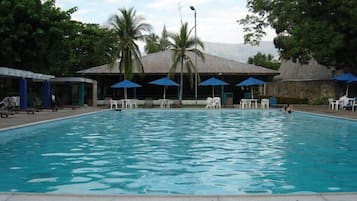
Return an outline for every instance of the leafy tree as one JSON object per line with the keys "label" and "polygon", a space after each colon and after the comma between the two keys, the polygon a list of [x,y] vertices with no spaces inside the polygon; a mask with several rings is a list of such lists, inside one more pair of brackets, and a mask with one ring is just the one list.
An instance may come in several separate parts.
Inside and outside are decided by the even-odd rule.
{"label": "leafy tree", "polygon": [[246,43],[257,44],[265,34],[264,28],[270,26],[275,29],[278,36],[274,39],[275,46],[279,49],[281,57],[285,59],[292,59],[304,63],[313,57],[320,63],[329,66],[343,67],[347,66],[352,67],[357,71],[357,1],[341,0],[328,0],[330,1],[318,0],[314,1],[308,0],[293,0],[289,1],[283,0],[273,0],[269,1],[263,0],[248,0],[247,5],[251,14],[240,20],[241,24],[245,25],[244,31],[247,33],[244,37]]}
{"label": "leafy tree", "polygon": [[185,65],[185,67],[192,87],[193,80],[192,76],[193,72],[196,72],[196,69],[191,59],[189,52],[191,52],[196,55],[204,61],[204,55],[200,50],[195,48],[196,44],[200,46],[204,50],[204,45],[202,41],[197,38],[197,39],[190,37],[191,31],[188,31],[188,24],[184,23],[181,27],[179,33],[175,34],[169,34],[169,36],[172,41],[170,44],[173,54],[173,63],[169,71],[169,75],[175,74],[178,63],[180,66],[180,89],[179,100],[182,100],[183,88],[183,70]]}
{"label": "leafy tree", "polygon": [[110,61],[110,48],[113,43],[111,40],[111,32],[96,25],[84,24],[71,20],[71,15],[78,9],[74,8],[64,11],[61,10],[55,6],[55,0],[49,0],[45,1],[37,0],[0,0],[0,46],[2,51],[0,51],[0,65],[10,67],[57,75],[67,75],[72,74],[77,70],[91,66],[99,65]]}
{"label": "leafy tree", "polygon": [[141,22],[144,20],[142,17],[136,16],[136,12],[133,8],[127,9],[119,9],[120,13],[120,16],[116,14],[112,16],[109,20],[109,22],[112,27],[112,29],[116,36],[117,41],[115,45],[114,59],[112,65],[119,58],[119,69],[122,74],[124,71],[124,78],[130,80],[133,76],[133,69],[134,65],[137,66],[139,71],[144,72],[144,69],[141,60],[141,54],[138,46],[136,43],[137,40],[144,40],[145,36],[143,32],[151,30],[151,25]]}
{"label": "leafy tree", "polygon": [[145,37],[145,40],[146,44],[144,48],[146,53],[148,53],[148,54],[167,50],[170,46],[170,44],[168,40],[168,32],[166,31],[166,27],[164,26],[161,36],[161,38],[155,34],[153,33],[152,33]]}
{"label": "leafy tree", "polygon": [[69,59],[70,65],[70,71],[73,72],[89,67],[108,63],[112,61],[111,55],[114,48],[115,40],[114,33],[113,33],[107,29],[99,27],[99,25],[95,24],[87,24],[76,22],[76,31],[72,33],[71,39],[69,44],[71,48],[70,49]]}
{"label": "leafy tree", "polygon": [[152,53],[158,52],[160,51],[159,36],[155,35],[157,34],[152,33],[145,37],[146,46],[145,44],[144,48],[145,52],[149,54]]}
{"label": "leafy tree", "polygon": [[270,54],[266,55],[259,52],[254,56],[248,58],[248,63],[264,67],[275,70],[278,70],[280,66],[281,63],[273,60],[273,56]]}
{"label": "leafy tree", "polygon": [[1,47],[0,58],[1,64],[6,66],[32,70],[38,69],[42,72],[50,72],[48,68],[51,63],[50,57],[47,56],[52,53],[57,56],[61,55],[62,43],[65,33],[69,26],[70,16],[77,9],[75,8],[63,12],[54,7],[54,1],[46,1],[43,3],[39,0],[35,0],[31,1],[25,0],[14,1],[10,0],[2,0],[0,3],[0,39],[1,37],[0,46]]}
{"label": "leafy tree", "polygon": [[170,46],[170,43],[168,37],[169,39],[168,33],[166,29],[166,25],[165,27],[164,25],[163,30],[161,34],[161,37],[159,42],[160,50],[163,51],[168,50]]}

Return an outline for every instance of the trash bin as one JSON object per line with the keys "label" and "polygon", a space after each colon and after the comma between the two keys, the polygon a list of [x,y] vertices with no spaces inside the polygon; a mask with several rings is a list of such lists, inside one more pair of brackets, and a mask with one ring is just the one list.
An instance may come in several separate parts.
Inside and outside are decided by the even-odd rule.
{"label": "trash bin", "polygon": [[224,93],[223,99],[222,101],[224,106],[233,106],[233,93]]}

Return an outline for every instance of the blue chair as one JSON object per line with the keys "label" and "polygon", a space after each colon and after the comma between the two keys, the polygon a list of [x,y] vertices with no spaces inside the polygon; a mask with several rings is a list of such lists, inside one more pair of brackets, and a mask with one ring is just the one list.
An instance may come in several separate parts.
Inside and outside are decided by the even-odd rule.
{"label": "blue chair", "polygon": [[269,103],[270,107],[278,107],[278,105],[277,98],[275,97],[269,97]]}

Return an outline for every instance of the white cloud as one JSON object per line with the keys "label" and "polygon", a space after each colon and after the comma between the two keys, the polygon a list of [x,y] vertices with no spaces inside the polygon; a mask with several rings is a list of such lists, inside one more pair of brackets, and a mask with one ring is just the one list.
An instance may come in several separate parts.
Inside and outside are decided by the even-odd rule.
{"label": "white cloud", "polygon": [[[76,6],[80,9],[71,16],[76,20],[91,23],[105,24],[111,15],[118,12],[117,9],[121,7],[134,7],[137,13],[145,18],[147,23],[152,25],[155,33],[160,35],[164,24],[169,32],[178,32],[182,22],[188,22],[190,28],[194,27],[194,12],[189,8],[190,4],[196,8],[197,16],[197,31],[198,36],[201,40],[214,42],[239,43],[243,43],[243,27],[236,22],[239,19],[243,18],[248,12],[245,6],[246,0],[226,0],[218,2],[214,0],[135,0],[89,0],[57,0],[56,5],[66,9]],[[272,40],[275,35],[273,29],[267,29],[268,34],[263,40]]]}
{"label": "white cloud", "polygon": [[169,10],[174,8],[178,8],[181,4],[182,0],[157,0],[150,3],[145,7],[152,9],[156,9]]}
{"label": "white cloud", "polygon": [[128,4],[132,2],[131,0],[104,0],[104,3],[117,4]]}
{"label": "white cloud", "polygon": [[147,8],[154,9],[168,10],[175,9],[179,10],[180,8],[182,9],[186,7],[188,8],[190,6],[196,6],[206,4],[210,2],[215,2],[212,0],[155,0],[147,5]]}

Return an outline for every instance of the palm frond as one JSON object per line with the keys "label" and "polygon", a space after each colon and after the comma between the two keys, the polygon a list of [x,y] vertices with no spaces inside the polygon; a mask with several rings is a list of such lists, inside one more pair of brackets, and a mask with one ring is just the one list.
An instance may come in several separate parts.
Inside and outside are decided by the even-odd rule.
{"label": "palm frond", "polygon": [[113,31],[116,35],[118,39],[117,52],[117,57],[115,59],[120,59],[119,64],[119,69],[120,73],[124,73],[125,79],[132,79],[133,75],[133,69],[135,65],[140,72],[144,72],[144,67],[141,61],[141,54],[138,46],[136,43],[137,40],[144,40],[145,38],[144,32],[151,31],[151,25],[143,22],[144,18],[136,15],[136,11],[132,8],[126,9],[122,8],[119,9],[120,15],[114,15],[109,19],[109,23],[111,26]]}

